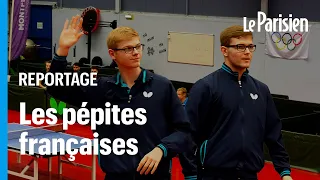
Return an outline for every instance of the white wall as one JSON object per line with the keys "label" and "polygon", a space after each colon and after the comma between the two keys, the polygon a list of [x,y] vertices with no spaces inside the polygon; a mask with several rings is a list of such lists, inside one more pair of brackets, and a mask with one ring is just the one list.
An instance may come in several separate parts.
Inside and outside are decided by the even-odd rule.
{"label": "white wall", "polygon": [[[187,17],[179,15],[174,15],[139,13],[130,13],[134,15],[134,20],[126,20],[123,14],[116,14],[107,11],[102,13],[101,18],[102,21],[109,21],[118,20],[118,26],[130,26],[136,29],[140,33],[142,42],[146,44],[142,64],[143,67],[152,69],[157,73],[163,75],[172,80],[188,82],[192,83],[204,76],[220,68],[223,62],[222,56],[219,50],[219,40],[220,32],[225,28],[231,25],[238,24],[242,24],[242,19],[238,18],[197,17]],[[264,54],[264,32],[254,34],[254,40],[257,45],[257,49],[254,56],[250,70],[250,74],[268,85],[272,93],[279,94],[288,95],[290,99],[295,100],[309,102],[320,103],[320,67],[320,50],[318,42],[320,42],[320,23],[312,25],[309,55],[309,60],[294,60],[274,59]],[[184,64],[170,63],[167,60],[167,52],[159,54],[159,50],[167,47],[167,37],[168,31],[179,31],[195,33],[206,33],[215,35],[215,52],[214,58],[215,67],[210,67]],[[92,35],[92,50],[91,57],[98,55],[103,58],[105,65],[111,64],[111,60],[108,55],[106,47],[106,38],[111,29],[103,27]],[[53,14],[53,44],[58,43],[59,36],[63,26],[65,19],[77,14],[81,14],[81,10],[71,9],[54,9]],[[86,37],[84,36],[77,45],[77,60],[87,56],[87,52]],[[148,56],[147,51],[148,46],[155,48],[155,54]],[[153,36],[154,40],[148,42],[147,39]],[[160,42],[164,44],[164,47],[159,47]],[[70,53],[70,60],[72,57],[72,53]],[[147,36],[143,37],[146,32]]]}

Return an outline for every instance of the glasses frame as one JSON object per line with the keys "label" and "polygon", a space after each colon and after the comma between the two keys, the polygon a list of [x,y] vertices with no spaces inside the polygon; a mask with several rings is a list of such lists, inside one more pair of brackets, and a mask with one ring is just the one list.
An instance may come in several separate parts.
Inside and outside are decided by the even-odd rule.
{"label": "glasses frame", "polygon": [[[256,45],[250,45],[247,46],[243,44],[238,44],[234,45],[229,45],[224,47],[228,47],[235,48],[240,52],[245,52],[247,48],[250,52],[253,52],[256,50]],[[245,46],[245,49],[243,50],[239,50],[239,46]],[[255,48],[253,49],[255,50],[251,51],[249,47],[253,47],[252,46]]]}
{"label": "glasses frame", "polygon": [[[119,51],[123,51],[127,54],[130,54],[134,52],[134,49],[140,52],[142,52],[144,48],[144,44],[139,44],[134,47],[119,48],[116,48],[112,50]],[[136,47],[140,46],[140,48],[139,49]]]}

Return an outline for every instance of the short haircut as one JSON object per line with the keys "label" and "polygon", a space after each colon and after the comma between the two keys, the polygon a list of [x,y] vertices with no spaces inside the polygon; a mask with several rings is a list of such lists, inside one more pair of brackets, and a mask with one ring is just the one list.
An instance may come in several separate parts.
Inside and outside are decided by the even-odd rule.
{"label": "short haircut", "polygon": [[135,30],[133,28],[127,27],[123,26],[125,27],[119,27],[115,29],[110,32],[107,38],[107,45],[109,49],[114,49],[118,48],[117,46],[119,42],[126,40],[128,40],[135,37],[139,37],[139,33]]}
{"label": "short haircut", "polygon": [[177,91],[181,91],[183,94],[187,94],[187,89],[183,87],[180,88],[179,87]]}
{"label": "short haircut", "polygon": [[74,66],[79,66],[80,68],[80,64],[81,63],[77,62],[72,65]]}
{"label": "short haircut", "polygon": [[99,67],[97,66],[91,66],[91,69],[94,69],[99,70]]}
{"label": "short haircut", "polygon": [[246,36],[253,36],[252,33],[253,32],[244,32],[244,30],[243,26],[237,25],[233,25],[235,26],[231,26],[223,30],[220,35],[220,40],[221,46],[226,46],[230,45],[230,42],[232,38],[238,38]]}

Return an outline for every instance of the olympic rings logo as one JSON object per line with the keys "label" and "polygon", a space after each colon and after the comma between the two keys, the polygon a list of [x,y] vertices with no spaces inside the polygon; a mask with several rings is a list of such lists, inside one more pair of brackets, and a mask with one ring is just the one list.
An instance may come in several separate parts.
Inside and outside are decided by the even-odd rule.
{"label": "olympic rings logo", "polygon": [[292,35],[289,33],[284,33],[282,36],[279,32],[275,32],[271,34],[271,39],[276,45],[277,49],[283,51],[281,50],[287,49],[290,51],[292,51],[298,46],[302,43],[303,38],[301,33],[296,33],[293,35]]}

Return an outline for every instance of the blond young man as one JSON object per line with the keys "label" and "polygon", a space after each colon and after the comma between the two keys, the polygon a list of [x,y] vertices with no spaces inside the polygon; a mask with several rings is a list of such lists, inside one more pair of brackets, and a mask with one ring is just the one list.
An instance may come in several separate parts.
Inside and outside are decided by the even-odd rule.
{"label": "blond young man", "polygon": [[[118,105],[119,109],[130,108],[134,110],[143,107],[146,111],[147,122],[143,125],[134,124],[130,125],[98,125],[96,130],[99,134],[99,138],[107,138],[112,141],[117,138],[127,139],[134,138],[138,141],[138,154],[134,155],[125,154],[121,155],[117,155],[113,153],[109,155],[99,155],[99,161],[100,167],[106,173],[105,180],[170,180],[171,159],[179,153],[185,152],[188,148],[190,125],[186,113],[177,96],[174,88],[169,80],[159,75],[150,72],[140,67],[143,45],[141,44],[139,35],[134,29],[127,27],[120,27],[111,31],[107,39],[108,52],[110,56],[117,64],[120,72],[111,78],[103,77],[99,79],[98,86],[92,87],[48,87],[48,92],[57,98],[72,105],[80,107],[82,102],[88,102],[86,108],[101,108],[106,109],[105,105],[108,101],[113,105]],[[80,38],[84,34],[80,31],[82,24],[82,19],[78,16],[72,18],[71,23],[67,19],[61,33],[58,48],[51,65],[51,72],[64,72],[67,63],[66,58],[70,49]],[[121,112],[118,117],[121,118]]]}
{"label": "blond young man", "polygon": [[253,42],[253,36],[251,32],[244,32],[242,26],[232,26],[223,30],[220,36],[221,48],[221,52],[224,58],[224,62],[221,68],[196,82],[191,89],[187,106],[188,117],[192,123],[194,137],[198,148],[198,164],[199,174],[198,179],[207,180],[257,180],[257,173],[264,167],[263,148],[264,141],[268,147],[275,168],[283,180],[291,180],[290,171],[289,157],[284,147],[281,132],[281,121],[267,85],[255,79],[248,74],[250,65],[256,46]]}

